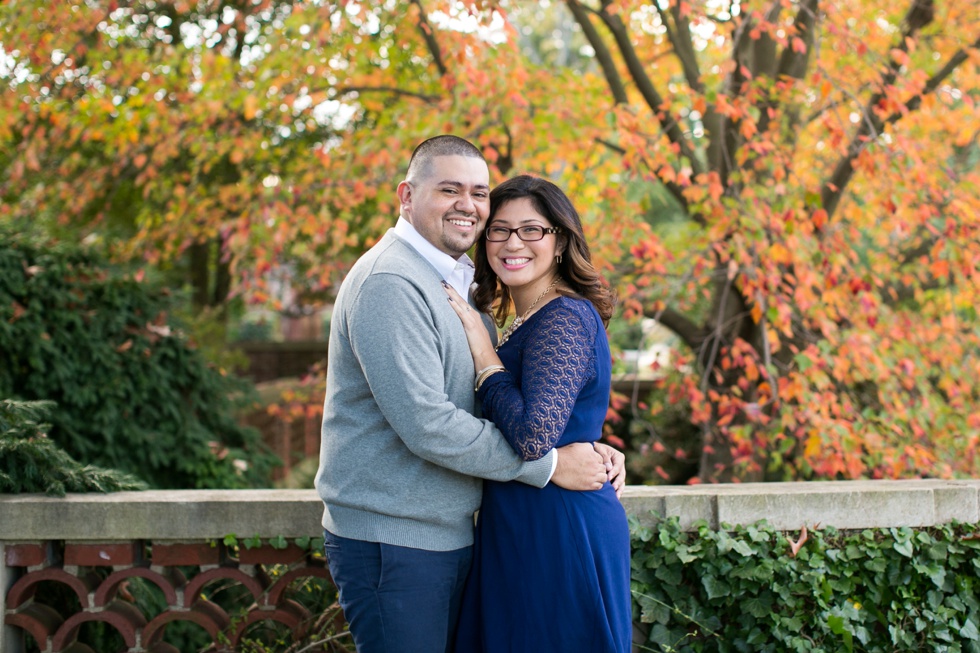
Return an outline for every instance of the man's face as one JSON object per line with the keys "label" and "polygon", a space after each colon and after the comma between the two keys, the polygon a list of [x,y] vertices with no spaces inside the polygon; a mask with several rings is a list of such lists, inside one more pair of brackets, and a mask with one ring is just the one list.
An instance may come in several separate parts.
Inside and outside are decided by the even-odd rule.
{"label": "man's face", "polygon": [[402,214],[426,240],[443,252],[457,259],[471,247],[482,232],[489,212],[489,172],[486,163],[481,158],[452,155],[435,157],[431,160],[428,173],[412,182],[403,181],[398,188],[398,195],[402,205]]}

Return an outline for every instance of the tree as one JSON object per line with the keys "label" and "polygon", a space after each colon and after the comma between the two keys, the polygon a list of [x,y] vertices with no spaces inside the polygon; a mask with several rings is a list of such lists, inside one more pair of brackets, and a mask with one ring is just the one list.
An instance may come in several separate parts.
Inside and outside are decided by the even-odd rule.
{"label": "tree", "polygon": [[[44,14],[37,0],[0,8],[6,63],[0,182],[4,216],[44,213],[102,235],[115,212],[132,221],[135,231],[121,249],[164,265],[204,245],[228,267],[228,287],[259,302],[267,299],[266,273],[288,265],[310,295],[328,296],[349,265],[393,220],[395,183],[414,144],[433,133],[451,131],[473,139],[486,151],[496,179],[527,170],[563,183],[589,219],[588,233],[600,266],[617,285],[628,315],[655,317],[682,337],[694,372],[664,391],[689,407],[689,419],[700,431],[698,480],[974,474],[980,433],[977,316],[977,53],[980,22],[971,0],[908,0],[903,4],[774,0],[768,3],[581,1],[537,3],[413,1],[387,3],[219,2],[82,5]],[[575,24],[574,48],[553,48],[534,28]],[[666,240],[661,215],[681,216]]]}
{"label": "tree", "polygon": [[701,243],[676,285],[657,283],[675,258],[654,238],[637,246],[636,311],[655,317],[682,337],[694,354],[699,377],[683,379],[694,422],[702,427],[700,479],[893,476],[974,472],[980,414],[970,412],[978,393],[976,319],[977,263],[976,122],[978,23],[973,5],[919,0],[885,9],[874,3],[773,2],[768,4],[659,3],[637,12],[605,0],[593,7],[571,0],[567,4],[595,49],[616,108],[624,163],[633,171],[665,185],[698,228]]}

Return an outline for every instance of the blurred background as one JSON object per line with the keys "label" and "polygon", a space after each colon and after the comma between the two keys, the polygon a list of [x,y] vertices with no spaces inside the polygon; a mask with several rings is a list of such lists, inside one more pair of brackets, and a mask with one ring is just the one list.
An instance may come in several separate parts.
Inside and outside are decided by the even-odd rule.
{"label": "blurred background", "polygon": [[[459,134],[483,148],[495,183],[520,172],[548,177],[566,190],[583,216],[596,263],[619,298],[610,329],[616,376],[604,438],[628,453],[630,484],[977,476],[980,433],[980,193],[978,8],[973,0],[881,2],[613,0],[309,2],[267,0],[9,1],[0,6],[0,397],[22,408],[5,433],[36,454],[40,433],[78,462],[124,472],[153,487],[310,487],[316,462],[331,302],[344,273],[397,219],[396,189],[415,144],[437,133]],[[27,475],[8,471],[8,490]]]}

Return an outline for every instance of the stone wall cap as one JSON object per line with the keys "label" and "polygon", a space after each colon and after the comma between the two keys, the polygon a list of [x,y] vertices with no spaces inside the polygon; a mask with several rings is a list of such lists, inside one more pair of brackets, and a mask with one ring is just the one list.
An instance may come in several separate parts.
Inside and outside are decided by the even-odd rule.
{"label": "stone wall cap", "polygon": [[[0,495],[0,541],[12,542],[46,540],[109,541],[120,539],[145,539],[165,541],[198,541],[236,533],[241,537],[320,536],[323,505],[314,489],[257,489],[249,490],[151,490],[140,492],[70,494],[62,498],[36,494]],[[840,528],[931,526],[953,521],[980,522],[980,479],[949,480],[918,479],[688,485],[684,486],[627,486],[622,497],[627,512],[648,523],[656,514],[679,517],[683,529],[702,519],[716,529],[721,523],[748,525],[764,517],[774,528],[798,528],[804,518]]]}

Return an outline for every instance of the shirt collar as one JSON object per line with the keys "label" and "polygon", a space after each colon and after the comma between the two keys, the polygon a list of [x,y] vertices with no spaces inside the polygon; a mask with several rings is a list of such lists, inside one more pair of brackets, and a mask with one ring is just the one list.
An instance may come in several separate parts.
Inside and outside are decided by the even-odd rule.
{"label": "shirt collar", "polygon": [[448,279],[458,264],[465,266],[471,269],[475,267],[471,259],[464,253],[458,260],[440,250],[422,236],[407,219],[399,217],[394,228],[394,233],[408,243],[434,267],[444,279]]}

